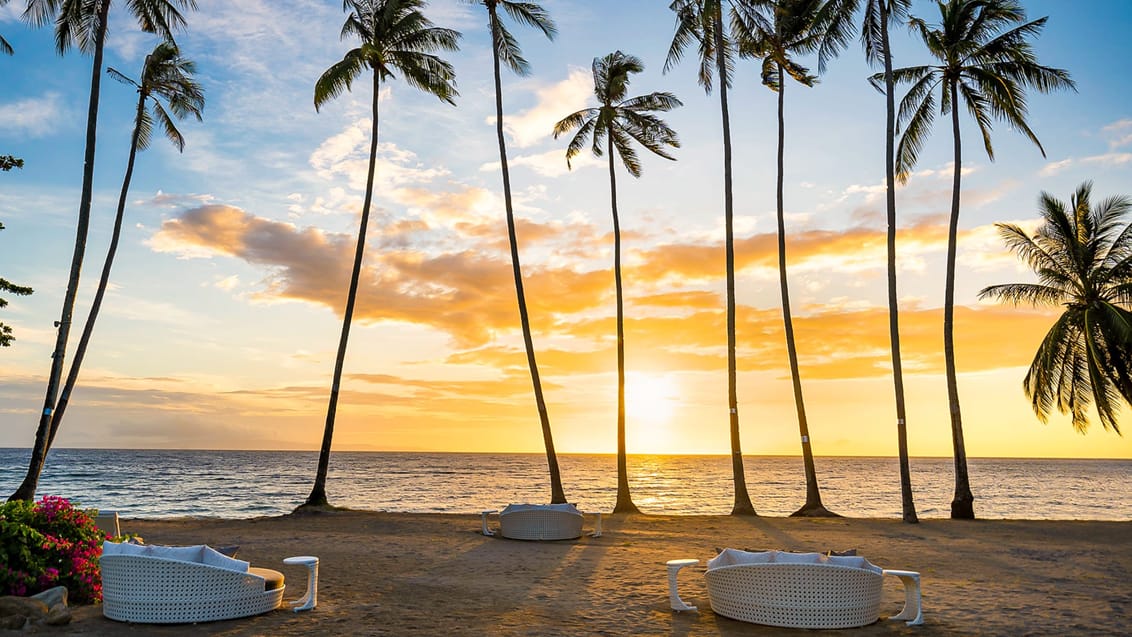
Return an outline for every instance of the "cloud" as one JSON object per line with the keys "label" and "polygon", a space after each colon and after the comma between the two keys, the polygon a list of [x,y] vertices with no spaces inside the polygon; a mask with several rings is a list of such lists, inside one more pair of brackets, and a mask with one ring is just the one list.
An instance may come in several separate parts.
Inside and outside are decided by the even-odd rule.
{"label": "cloud", "polygon": [[[327,139],[310,155],[309,164],[322,179],[331,180],[337,177],[345,177],[350,188],[356,191],[364,191],[368,177],[371,126],[368,117],[355,121],[339,133]],[[378,157],[375,172],[375,189],[383,191],[387,188],[409,184],[428,183],[449,174],[445,168],[426,167],[418,161],[414,153],[387,142],[381,142],[378,146]]]}
{"label": "cloud", "polygon": [[1071,158],[1058,161],[1050,161],[1039,171],[1039,175],[1045,177],[1053,176],[1062,172],[1074,164],[1075,160]]}
{"label": "cloud", "polygon": [[[587,102],[593,91],[592,76],[590,71],[582,69],[572,69],[565,80],[535,90],[537,101],[534,107],[512,114],[504,114],[504,129],[516,147],[524,148],[552,139],[553,125],[567,115],[586,107]],[[488,118],[488,123],[494,124],[494,116]]]}
{"label": "cloud", "polygon": [[1132,161],[1132,153],[1122,152],[1111,152],[1079,158],[1070,158],[1048,164],[1038,173],[1042,176],[1051,176],[1061,173],[1067,168],[1076,164],[1095,165],[1109,167],[1125,165]]}
{"label": "cloud", "polygon": [[[473,190],[429,198],[418,192],[423,212],[419,216],[375,219],[359,286],[355,321],[415,324],[448,336],[456,348],[446,364],[474,364],[502,370],[522,363],[513,275],[502,220],[459,221],[459,209],[478,200]],[[557,375],[601,371],[613,331],[613,279],[608,260],[609,235],[580,220],[542,224],[522,220],[517,228],[525,255],[549,250],[544,258],[523,260],[523,280],[532,328],[540,344],[540,361]],[[353,258],[354,237],[262,218],[230,206],[208,205],[189,210],[165,222],[150,243],[156,250],[187,255],[225,255],[263,268],[267,273],[247,298],[263,300],[298,300],[340,312]],[[636,260],[625,267],[627,332],[635,349],[666,369],[713,370],[722,365],[724,324],[722,297],[715,289],[722,277],[722,246],[717,242],[671,244],[635,251]],[[822,378],[870,377],[885,373],[888,357],[887,310],[862,299],[843,296],[830,303],[801,305],[794,318],[805,373]],[[829,285],[823,273],[881,272],[884,268],[885,232],[878,229],[852,228],[838,231],[822,229],[793,233],[790,238],[791,273],[811,273],[808,284]],[[981,370],[1026,364],[1039,324],[1046,324],[1050,315],[1000,307],[957,308],[958,331],[973,352],[997,352],[992,358],[978,356],[967,364]],[[781,370],[784,354],[780,310],[776,304],[765,308],[739,306],[742,366],[748,370]],[[942,363],[939,351],[940,310],[909,301],[900,321],[910,371],[938,371]],[[901,263],[946,248],[946,227],[931,219],[903,227],[898,237]],[[768,233],[737,238],[736,265],[738,273],[777,272],[777,237]],[[986,252],[998,241],[992,225],[960,232],[963,254]],[[983,269],[1014,261],[1002,248],[968,264]],[[220,277],[215,285],[235,290],[237,279]],[[434,240],[440,234],[451,235],[448,241]]]}
{"label": "cloud", "polygon": [[1125,118],[1117,121],[1102,128],[1102,133],[1110,136],[1109,145],[1110,149],[1113,149],[1130,144],[1132,144],[1132,119]]}
{"label": "cloud", "polygon": [[[533,155],[521,155],[508,159],[508,167],[528,167],[538,174],[547,177],[559,177],[571,171],[589,167],[600,167],[607,166],[607,160],[595,158],[588,150],[571,159],[569,167],[566,162],[564,148]],[[480,167],[480,172],[496,172],[500,170],[502,164],[498,161],[484,163]]]}
{"label": "cloud", "polygon": [[58,122],[70,120],[69,114],[63,105],[60,94],[53,92],[49,92],[39,97],[28,98],[5,104],[0,104],[0,130],[12,134],[22,134],[32,137],[41,137],[53,133],[58,127]]}

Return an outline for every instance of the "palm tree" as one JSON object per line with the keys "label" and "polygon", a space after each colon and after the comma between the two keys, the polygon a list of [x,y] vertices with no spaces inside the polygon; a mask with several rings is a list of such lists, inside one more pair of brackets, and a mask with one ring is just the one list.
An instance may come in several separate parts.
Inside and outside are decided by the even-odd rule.
{"label": "palm tree", "polygon": [[[868,62],[872,65],[880,64],[883,68],[884,88],[880,89],[886,99],[885,176],[886,188],[887,252],[887,280],[890,346],[892,359],[902,503],[902,520],[908,523],[918,523],[911,484],[899,327],[899,309],[896,270],[896,218],[894,157],[895,153],[895,99],[893,87],[892,58],[889,36],[889,26],[893,21],[907,18],[911,0],[865,0],[860,37]],[[819,70],[824,70],[824,61],[846,45],[850,37],[850,23],[862,0],[831,0],[826,4],[827,18],[826,40],[819,52]]]}
{"label": "palm tree", "polygon": [[567,163],[581,152],[592,136],[591,152],[598,158],[604,154],[608,156],[614,239],[614,272],[616,299],[617,358],[618,374],[617,451],[618,487],[614,513],[640,512],[632,502],[627,475],[625,420],[624,310],[621,268],[621,239],[616,190],[615,151],[626,169],[633,177],[641,177],[641,166],[631,142],[635,141],[653,153],[670,160],[676,160],[666,152],[665,146],[679,148],[678,136],[664,121],[651,113],[655,111],[666,112],[683,104],[669,92],[656,92],[633,98],[627,97],[631,74],[643,72],[644,66],[639,58],[617,51],[593,60],[594,93],[601,106],[577,111],[558,122],[554,128],[554,137],[576,130],[567,148],[566,155]]}
{"label": "palm tree", "polygon": [[[50,445],[52,413],[55,409],[86,245],[92,197],[99,95],[107,22],[111,0],[29,0],[22,17],[38,28],[54,20],[56,49],[61,56],[73,46],[93,56],[86,132],[83,176],[72,260],[60,318],[56,323],[57,333],[46,392],[26,477],[8,500],[31,500],[34,496]],[[127,5],[143,31],[156,34],[165,39],[172,39],[173,30],[184,27],[186,23],[180,9],[196,9],[195,0],[131,0]]]}
{"label": "palm tree", "polygon": [[464,0],[472,4],[481,4],[487,9],[492,43],[496,114],[496,131],[501,163],[505,208],[511,257],[523,338],[547,457],[551,488],[551,503],[565,503],[566,499],[563,488],[548,415],[537,365],[524,293],[513,210],[509,170],[503,128],[503,113],[500,62],[505,63],[516,75],[527,76],[530,72],[529,64],[522,55],[517,41],[504,24],[499,14],[500,7],[515,22],[538,29],[549,39],[553,40],[557,32],[554,23],[545,9],[538,4],[508,0]]}
{"label": "palm tree", "polygon": [[[52,416],[48,442],[48,448],[53,442],[77,379],[107,287],[120,236],[126,202],[137,152],[148,148],[155,119],[178,151],[183,151],[185,141],[169,113],[178,119],[193,115],[199,122],[204,104],[203,91],[193,78],[195,64],[181,56],[179,49],[173,41],[167,40],[158,44],[144,60],[140,83],[109,67],[107,72],[115,79],[135,87],[138,94],[134,129],[111,238],[97,290],[90,309],[64,385]],[[168,112],[161,102],[161,97],[168,103]]]}
{"label": "palm tree", "polygon": [[367,180],[350,283],[337,353],[324,432],[314,485],[303,507],[327,506],[326,484],[341,377],[361,270],[372,198],[378,147],[379,97],[382,82],[392,80],[398,72],[408,84],[453,105],[457,94],[453,66],[432,53],[437,50],[458,51],[459,32],[437,27],[420,12],[426,3],[422,0],[344,0],[343,7],[349,14],[341,30],[341,38],[358,38],[360,44],[322,74],[315,84],[314,103],[316,110],[351,87],[352,83],[368,66],[372,71],[372,124]]}
{"label": "palm tree", "polygon": [[733,219],[732,150],[727,90],[731,86],[736,50],[723,25],[723,0],[671,0],[670,9],[676,13],[676,28],[665,63],[664,72],[668,71],[680,61],[686,48],[695,44],[699,55],[698,83],[710,94],[714,77],[718,74],[723,137],[724,206],[728,377],[728,395],[731,451],[734,487],[734,500],[732,514],[756,515],[746,484],[740,440],[737,393],[736,320]]}
{"label": "palm tree", "polygon": [[1067,71],[1039,65],[1028,39],[1039,34],[1048,18],[1027,22],[1022,6],[1013,0],[953,0],[938,3],[942,21],[932,29],[920,18],[911,18],[910,25],[939,64],[900,68],[893,71],[894,82],[912,85],[899,106],[899,123],[904,130],[897,149],[895,171],[905,181],[929,133],[936,114],[936,88],[940,96],[939,112],[951,115],[954,154],[953,185],[947,251],[943,330],[945,366],[953,438],[956,485],[951,508],[951,518],[974,519],[973,500],[968,475],[954,357],[953,324],[956,250],[959,213],[962,158],[959,115],[960,99],[977,122],[988,158],[995,160],[990,135],[992,120],[1003,120],[1029,138],[1045,156],[1044,149],[1027,123],[1026,87],[1032,87],[1043,93],[1065,88],[1076,89]]}
{"label": "palm tree", "polygon": [[1091,206],[1092,182],[1084,182],[1071,197],[1068,205],[1043,192],[1038,201],[1044,222],[1032,238],[1015,224],[996,224],[1006,245],[1035,271],[1039,283],[1018,283],[990,286],[980,291],[979,296],[1038,306],[1063,306],[1065,310],[1043,339],[1022,385],[1039,419],[1045,423],[1054,405],[1063,414],[1072,414],[1072,427],[1082,434],[1088,430],[1090,407],[1094,402],[1103,427],[1120,433],[1117,418],[1122,403],[1132,405],[1132,280],[1132,226],[1128,217],[1132,202],[1127,196],[1112,197]]}
{"label": "palm tree", "polygon": [[785,90],[787,75],[804,86],[812,87],[818,79],[795,60],[794,55],[818,52],[823,41],[824,27],[821,21],[827,16],[823,0],[773,0],[743,7],[737,22],[740,55],[762,59],[761,82],[778,95],[777,187],[776,191],[779,280],[786,342],[806,477],[806,502],[792,516],[827,517],[836,516],[823,505],[818,484],[801,384],[788,287],[784,206]]}

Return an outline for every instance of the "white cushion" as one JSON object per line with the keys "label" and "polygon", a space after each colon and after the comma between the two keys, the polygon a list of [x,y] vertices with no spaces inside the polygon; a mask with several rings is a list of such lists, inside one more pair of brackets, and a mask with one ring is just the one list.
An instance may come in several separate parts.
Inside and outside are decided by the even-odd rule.
{"label": "white cushion", "polygon": [[714,558],[708,561],[707,568],[711,569],[719,567],[743,564],[763,564],[772,562],[775,551],[757,552],[753,552],[727,548],[722,551]]}
{"label": "white cushion", "polygon": [[818,553],[798,553],[782,551],[776,551],[771,562],[778,563],[805,564],[814,564],[824,561],[824,556]]}
{"label": "white cushion", "polygon": [[106,541],[103,545],[103,555],[136,555],[175,560],[185,562],[200,563],[239,572],[248,572],[249,562],[228,557],[205,545],[183,546],[143,545],[128,543],[117,543]]}
{"label": "white cushion", "polygon": [[524,503],[522,504],[510,504],[504,508],[501,514],[510,513],[520,511],[533,511],[537,510],[558,511],[581,515],[581,512],[572,504],[530,504]]}
{"label": "white cushion", "polygon": [[205,545],[202,552],[202,563],[204,564],[239,572],[248,572],[249,562],[229,557]]}

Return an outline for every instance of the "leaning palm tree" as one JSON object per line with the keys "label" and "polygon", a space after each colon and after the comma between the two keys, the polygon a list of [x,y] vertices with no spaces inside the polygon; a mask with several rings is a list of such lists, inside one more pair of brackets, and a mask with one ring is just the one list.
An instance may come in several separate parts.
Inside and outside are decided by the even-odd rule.
{"label": "leaning palm tree", "polygon": [[[183,151],[185,140],[172,119],[193,116],[200,122],[205,98],[200,86],[193,78],[195,63],[182,57],[176,44],[169,39],[160,43],[145,58],[140,79],[136,81],[112,68],[107,71],[113,78],[136,88],[138,99],[126,170],[122,185],[110,242],[96,293],[92,303],[64,385],[52,416],[48,442],[49,447],[53,442],[67,407],[89,344],[106,291],[113,262],[119,242],[126,203],[137,152],[148,148],[155,120],[179,151]],[[162,105],[161,98],[167,102],[168,110]]]}
{"label": "leaning palm tree", "polygon": [[747,489],[740,440],[737,393],[735,268],[733,221],[732,149],[727,91],[731,87],[736,49],[723,24],[724,0],[671,0],[670,9],[676,13],[676,28],[665,63],[664,72],[668,71],[680,61],[686,48],[695,45],[699,56],[698,82],[710,95],[715,75],[719,77],[719,90],[722,119],[723,147],[726,306],[730,441],[734,488],[733,514],[752,515],[756,514]]}
{"label": "leaning palm tree", "polygon": [[795,56],[818,52],[824,39],[825,0],[769,0],[762,3],[743,6],[736,23],[740,55],[762,59],[761,82],[778,95],[778,129],[776,198],[779,278],[785,336],[806,478],[806,502],[792,516],[825,517],[836,516],[822,504],[810,438],[800,376],[788,287],[784,203],[785,98],[786,76],[805,86],[812,87],[818,78],[796,61]]}
{"label": "leaning palm tree", "polygon": [[[87,119],[83,176],[72,260],[60,318],[56,323],[57,333],[45,396],[26,477],[9,500],[31,500],[34,496],[50,445],[52,415],[56,405],[88,233],[93,189],[97,120],[104,47],[111,0],[29,0],[22,17],[35,26],[43,26],[54,20],[56,49],[61,56],[73,46],[93,57]],[[131,0],[127,5],[143,31],[156,34],[165,39],[172,39],[173,31],[187,24],[179,9],[196,9],[195,0]]]}
{"label": "leaning palm tree", "polygon": [[363,259],[374,184],[378,145],[379,97],[382,82],[392,80],[398,72],[408,84],[453,105],[457,94],[453,66],[433,53],[438,50],[453,51],[458,49],[459,32],[437,27],[420,12],[426,3],[422,0],[344,0],[343,9],[349,12],[341,31],[341,38],[358,38],[360,44],[322,74],[315,84],[314,105],[317,111],[325,104],[348,89],[367,67],[372,70],[371,121],[371,138],[366,186],[350,282],[336,358],[325,426],[314,485],[303,507],[327,506],[326,484],[340,384]]}
{"label": "leaning palm tree", "polygon": [[[951,115],[954,153],[952,196],[947,249],[943,331],[945,367],[954,452],[955,490],[951,508],[951,518],[974,519],[973,499],[969,482],[955,367],[953,329],[956,254],[962,162],[959,110],[962,102],[979,127],[988,159],[995,160],[990,134],[993,119],[1002,120],[1028,137],[1045,156],[1044,149],[1027,123],[1026,88],[1031,87],[1043,93],[1065,88],[1076,89],[1067,71],[1038,64],[1028,39],[1039,34],[1048,18],[1027,22],[1023,7],[1015,0],[951,0],[938,3],[941,16],[940,25],[931,29],[921,18],[911,18],[910,25],[939,64],[900,68],[893,71],[894,82],[912,85],[900,104],[899,123],[904,130],[897,149],[895,167],[899,179],[906,180],[928,135],[936,113],[936,92],[938,88],[940,113]],[[884,78],[874,74],[874,84]]]}
{"label": "leaning palm tree", "polygon": [[1043,192],[1039,199],[1040,213],[1044,222],[1033,237],[1015,224],[996,224],[1006,245],[1034,270],[1039,282],[997,285],[984,288],[978,296],[1038,306],[1061,306],[1066,308],[1043,339],[1022,384],[1038,418],[1044,423],[1054,406],[1063,414],[1071,414],[1073,428],[1084,434],[1090,425],[1089,410],[1094,403],[1103,427],[1120,433],[1117,418],[1122,405],[1132,404],[1132,224],[1129,218],[1132,200],[1125,196],[1113,197],[1092,205],[1091,182],[1082,183],[1066,204]]}
{"label": "leaning palm tree", "polygon": [[565,503],[566,499],[563,488],[547,410],[536,360],[522,277],[513,209],[509,169],[504,135],[501,74],[501,61],[517,74],[524,77],[530,73],[530,65],[522,55],[517,41],[503,22],[499,13],[500,7],[514,21],[540,30],[551,41],[557,32],[553,21],[546,10],[538,4],[508,0],[463,0],[471,4],[481,4],[486,8],[489,18],[488,26],[492,42],[496,114],[495,123],[501,164],[505,209],[511,258],[523,339],[547,456],[551,490],[551,503]]}
{"label": "leaning palm tree", "polygon": [[[860,37],[869,64],[883,66],[884,87],[879,89],[886,97],[885,167],[887,238],[887,280],[890,347],[892,360],[902,504],[902,519],[908,523],[918,523],[912,491],[907,436],[906,414],[899,332],[899,311],[896,266],[896,218],[894,157],[895,153],[895,100],[893,87],[892,58],[889,36],[889,26],[893,21],[907,19],[911,0],[865,0]],[[852,20],[862,0],[830,0],[826,4],[826,36],[819,53],[819,71],[823,71],[825,61],[847,45],[851,36]]]}
{"label": "leaning palm tree", "polygon": [[567,148],[566,155],[568,167],[571,159],[581,153],[592,136],[591,151],[595,157],[608,156],[614,238],[614,273],[616,300],[617,359],[618,375],[617,442],[617,494],[614,513],[639,512],[631,498],[627,474],[625,419],[624,312],[621,266],[621,237],[617,202],[615,154],[620,157],[623,166],[634,177],[641,176],[641,165],[632,144],[633,140],[653,153],[670,160],[675,160],[664,147],[680,147],[676,132],[652,112],[666,112],[683,104],[669,92],[655,92],[639,97],[627,97],[631,74],[643,72],[644,66],[639,58],[618,51],[593,60],[594,94],[601,106],[577,111],[558,122],[554,128],[554,137],[576,130]]}

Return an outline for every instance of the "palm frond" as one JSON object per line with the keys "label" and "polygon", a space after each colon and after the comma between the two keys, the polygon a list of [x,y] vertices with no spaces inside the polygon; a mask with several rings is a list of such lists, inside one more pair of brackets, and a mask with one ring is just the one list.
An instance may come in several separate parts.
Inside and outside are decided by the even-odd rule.
{"label": "palm frond", "polygon": [[499,5],[503,7],[509,16],[519,24],[539,29],[549,40],[554,40],[557,34],[556,26],[547,11],[537,3],[517,2],[506,0],[499,0]]}
{"label": "palm frond", "polygon": [[641,173],[641,164],[636,152],[631,142],[632,140],[631,136],[627,135],[623,129],[612,127],[610,129],[610,137],[613,146],[620,158],[627,171],[634,177],[640,177]]}
{"label": "palm frond", "polygon": [[353,82],[361,72],[365,65],[364,59],[360,47],[347,52],[343,59],[337,62],[324,72],[316,82],[314,93],[314,104],[316,111],[327,102],[337,97],[343,92],[349,90]]}
{"label": "palm frond", "polygon": [[575,112],[562,119],[554,125],[553,132],[553,137],[556,139],[561,135],[581,127],[586,120],[596,116],[597,109],[591,108],[587,108]]}
{"label": "palm frond", "polygon": [[152,137],[153,119],[148,110],[144,106],[144,98],[138,109],[135,120],[135,126],[137,138],[136,144],[139,151],[144,151],[149,147]]}
{"label": "palm frond", "polygon": [[177,128],[173,120],[160,103],[155,101],[152,108],[155,118],[161,126],[167,138],[177,147],[178,151],[183,152],[185,141],[183,136]]}
{"label": "palm frond", "polygon": [[592,118],[582,123],[577,132],[567,146],[566,157],[568,168],[572,168],[571,159],[580,154],[587,144],[588,139],[592,135],[597,123],[597,118]]}
{"label": "palm frond", "polygon": [[936,79],[932,74],[922,76],[901,101],[897,119],[898,129],[903,129],[897,145],[894,169],[900,182],[906,182],[928,137],[936,114],[935,95],[931,88]]}

